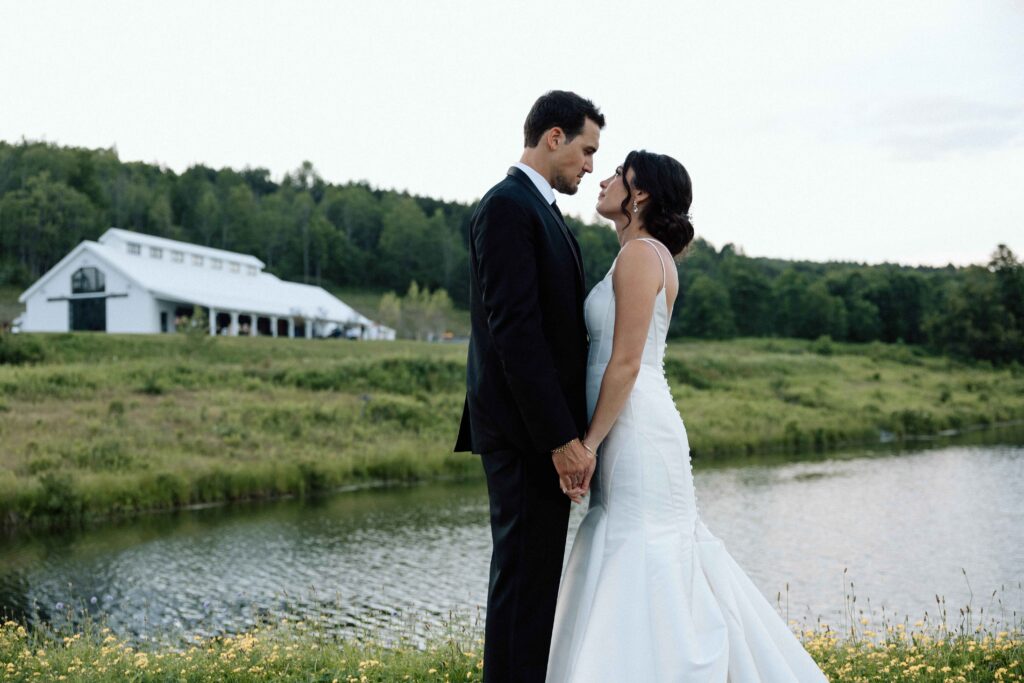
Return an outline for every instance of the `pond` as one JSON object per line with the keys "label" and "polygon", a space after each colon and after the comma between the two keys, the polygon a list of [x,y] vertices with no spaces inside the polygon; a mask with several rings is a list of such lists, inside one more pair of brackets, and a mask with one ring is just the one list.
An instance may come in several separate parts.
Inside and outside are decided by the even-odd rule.
{"label": "pond", "polygon": [[[483,481],[342,492],[315,500],[240,505],[151,516],[129,523],[75,532],[23,535],[6,539],[0,549],[0,608],[18,617],[61,620],[70,608],[103,617],[117,634],[140,640],[167,639],[239,631],[268,618],[314,618],[343,633],[414,631],[447,620],[453,612],[471,621],[483,618],[490,546],[485,487]],[[1009,625],[1024,611],[1024,447],[1011,445],[947,446],[904,454],[854,453],[810,461],[697,469],[696,485],[702,517],[760,589],[788,618],[842,625],[844,614],[866,612],[918,619],[927,611],[934,618],[944,597],[951,625],[959,624],[961,607],[971,604],[976,624],[980,613]],[[576,507],[571,522],[569,540],[584,511]]]}

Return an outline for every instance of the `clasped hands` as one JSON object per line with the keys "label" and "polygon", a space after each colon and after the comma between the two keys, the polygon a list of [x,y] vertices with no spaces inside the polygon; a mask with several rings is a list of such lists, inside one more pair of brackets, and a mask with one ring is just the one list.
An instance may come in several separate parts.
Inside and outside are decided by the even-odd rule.
{"label": "clasped hands", "polygon": [[573,502],[578,503],[582,502],[582,497],[588,492],[591,479],[596,469],[596,453],[580,439],[575,439],[563,449],[552,453],[552,460],[559,477],[560,485],[563,491]]}

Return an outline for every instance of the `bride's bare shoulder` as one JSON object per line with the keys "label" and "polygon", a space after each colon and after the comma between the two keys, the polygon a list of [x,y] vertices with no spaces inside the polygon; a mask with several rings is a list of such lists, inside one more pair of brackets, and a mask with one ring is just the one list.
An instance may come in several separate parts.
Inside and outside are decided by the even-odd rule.
{"label": "bride's bare shoulder", "polygon": [[639,288],[641,291],[653,287],[655,291],[661,286],[662,278],[662,262],[656,246],[637,239],[625,243],[619,254],[613,276],[613,283],[618,290],[623,285],[631,289]]}

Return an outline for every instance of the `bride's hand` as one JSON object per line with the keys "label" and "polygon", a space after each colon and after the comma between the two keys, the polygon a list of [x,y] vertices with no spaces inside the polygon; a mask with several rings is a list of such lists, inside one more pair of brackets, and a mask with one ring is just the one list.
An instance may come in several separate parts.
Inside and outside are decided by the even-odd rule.
{"label": "bride's hand", "polygon": [[572,478],[561,478],[562,491],[575,503],[582,503],[583,497],[588,493],[592,477],[596,469],[596,449],[592,448],[585,438],[580,440],[584,450],[587,455],[587,460],[581,478],[576,480],[578,484],[574,486]]}
{"label": "bride's hand", "polygon": [[567,489],[563,488],[563,492],[566,496],[570,498],[571,502],[574,503],[579,504],[583,502],[583,497],[587,492],[581,488],[571,489]]}

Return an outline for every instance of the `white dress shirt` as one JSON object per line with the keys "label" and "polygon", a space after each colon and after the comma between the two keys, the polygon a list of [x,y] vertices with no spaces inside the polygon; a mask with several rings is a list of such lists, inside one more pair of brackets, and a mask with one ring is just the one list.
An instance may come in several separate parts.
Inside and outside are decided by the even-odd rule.
{"label": "white dress shirt", "polygon": [[555,203],[555,196],[553,191],[547,180],[533,168],[522,162],[516,162],[513,166],[522,170],[533,183],[545,198],[549,204]]}

